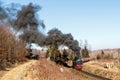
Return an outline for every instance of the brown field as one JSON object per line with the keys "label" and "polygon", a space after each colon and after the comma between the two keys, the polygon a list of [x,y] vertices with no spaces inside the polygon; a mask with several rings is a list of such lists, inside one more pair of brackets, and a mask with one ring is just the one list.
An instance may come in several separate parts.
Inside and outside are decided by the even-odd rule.
{"label": "brown field", "polygon": [[[116,66],[118,66],[118,64],[116,64],[116,61],[110,60],[93,60],[95,61],[91,61],[83,64],[83,68],[84,70],[95,74],[100,75],[104,77],[109,78],[113,80],[120,80],[120,68]],[[108,65],[111,67],[106,67]]]}
{"label": "brown field", "polygon": [[1,80],[89,80],[89,77],[84,77],[86,76],[80,77],[82,76],[78,75],[78,73],[70,71],[72,70],[67,68],[66,68],[62,66],[58,65],[55,63],[51,61],[44,59],[40,59],[42,60],[36,61],[34,60],[30,61],[18,66],[19,67],[14,68],[6,73],[4,74],[2,75],[4,75]]}

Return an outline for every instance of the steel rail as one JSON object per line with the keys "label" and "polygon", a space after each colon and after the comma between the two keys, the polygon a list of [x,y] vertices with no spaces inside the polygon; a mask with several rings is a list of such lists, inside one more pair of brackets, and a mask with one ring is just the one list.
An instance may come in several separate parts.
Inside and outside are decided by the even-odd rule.
{"label": "steel rail", "polygon": [[81,71],[79,72],[81,72],[92,77],[94,77],[98,79],[99,80],[111,80],[113,79],[106,78],[102,76],[91,73],[83,70]]}

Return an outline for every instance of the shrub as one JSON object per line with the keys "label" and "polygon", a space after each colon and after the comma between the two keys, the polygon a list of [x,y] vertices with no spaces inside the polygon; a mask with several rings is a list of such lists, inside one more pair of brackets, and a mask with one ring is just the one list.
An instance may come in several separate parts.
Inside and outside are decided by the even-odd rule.
{"label": "shrub", "polygon": [[103,57],[106,59],[113,59],[113,55],[111,54],[107,54]]}
{"label": "shrub", "polygon": [[50,60],[55,61],[57,63],[60,61],[61,55],[58,49],[58,47],[55,43],[53,46],[52,44],[46,54],[46,57],[50,57]]}
{"label": "shrub", "polygon": [[[25,50],[26,45],[24,41],[18,38],[16,38],[16,37],[12,32],[9,27],[5,26],[0,26],[0,48],[5,50],[0,50],[0,56],[2,60],[0,60],[1,65],[2,64],[6,64],[7,66],[7,63],[14,63],[18,61],[20,61],[24,59],[26,54],[26,48]],[[1,67],[6,67],[4,66],[0,66]]]}
{"label": "shrub", "polygon": [[58,64],[63,65],[67,67],[67,66],[66,62],[71,59],[74,59],[74,56],[67,54],[69,53],[65,50],[64,49],[62,53],[60,53],[59,49],[58,51],[58,46],[54,44],[55,45],[51,45],[49,49],[47,50],[46,54],[46,58],[50,57],[50,61],[51,60],[57,63]]}
{"label": "shrub", "polygon": [[69,59],[68,58],[68,54],[66,50],[64,49],[61,60],[64,62],[68,61]]}
{"label": "shrub", "polygon": [[89,57],[89,52],[86,46],[85,45],[84,49],[82,49],[81,53],[82,51],[82,57],[85,58]]}
{"label": "shrub", "polygon": [[96,57],[96,59],[101,59],[101,55],[98,54]]}

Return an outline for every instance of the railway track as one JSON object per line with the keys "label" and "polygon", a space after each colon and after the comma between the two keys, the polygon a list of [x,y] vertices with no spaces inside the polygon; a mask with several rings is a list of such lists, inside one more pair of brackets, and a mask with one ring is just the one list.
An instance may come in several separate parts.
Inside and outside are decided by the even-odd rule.
{"label": "railway track", "polygon": [[80,72],[90,76],[98,79],[99,80],[111,80],[113,79],[106,78],[92,73],[90,73],[86,71],[82,71],[84,70],[80,71]]}

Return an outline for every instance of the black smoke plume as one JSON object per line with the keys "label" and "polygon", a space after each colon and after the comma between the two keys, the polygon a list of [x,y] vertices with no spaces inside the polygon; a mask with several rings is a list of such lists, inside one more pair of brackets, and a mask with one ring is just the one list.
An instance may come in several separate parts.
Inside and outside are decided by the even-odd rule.
{"label": "black smoke plume", "polygon": [[27,42],[30,47],[31,43],[35,43],[41,45],[39,46],[43,46],[43,42],[45,39],[45,35],[42,33],[35,30],[31,30],[27,31],[27,30],[23,33],[25,34],[20,35],[20,39],[21,38],[26,41],[26,44]]}
{"label": "black smoke plume", "polygon": [[2,2],[0,0],[0,24],[4,22],[4,19],[8,18],[8,15],[5,9],[2,5]]}
{"label": "black smoke plume", "polygon": [[14,25],[15,20],[16,18],[17,12],[17,10],[18,12],[21,7],[21,5],[19,4],[14,3],[6,4],[5,4],[0,1],[0,22],[4,23],[2,24],[9,23],[9,25],[12,25],[9,27],[13,27]]}
{"label": "black smoke plume", "polygon": [[53,29],[48,32],[48,36],[46,37],[45,44],[46,45],[50,46],[50,45],[54,44],[61,45],[62,44],[64,40],[63,37],[63,33],[57,29]]}
{"label": "black smoke plume", "polygon": [[65,45],[69,47],[71,49],[76,53],[77,57],[80,57],[80,49],[79,44],[77,40],[74,40],[73,36],[70,34],[64,34],[63,36],[64,40],[64,44],[62,45]]}
{"label": "black smoke plume", "polygon": [[22,31],[22,34],[20,36],[22,39],[26,41],[26,44],[27,42],[30,46],[32,42],[33,43],[36,43],[40,45],[43,45],[43,40],[44,42],[45,37],[42,32],[41,33],[39,29],[40,27],[45,28],[45,26],[42,20],[40,21],[37,16],[37,12],[41,9],[41,7],[37,5],[33,5],[31,2],[29,5],[25,6],[24,5],[20,11],[18,11],[17,15],[17,19],[15,20],[14,29],[20,31]]}
{"label": "black smoke plume", "polygon": [[48,35],[45,41],[45,45],[49,45],[48,46],[52,45],[57,44],[58,46],[63,45],[67,46],[75,52],[78,58],[80,57],[80,48],[77,40],[74,40],[73,36],[70,34],[63,34],[60,30],[56,29],[53,29],[49,31],[48,34]]}
{"label": "black smoke plume", "polygon": [[29,5],[25,6],[22,7],[22,10],[18,11],[17,18],[17,20],[15,22],[15,28],[19,30],[22,29],[26,30],[27,29],[37,30],[39,26],[43,27],[44,28],[45,27],[44,23],[40,22],[37,18],[36,13],[42,8],[40,6],[34,5],[31,3]]}

